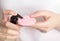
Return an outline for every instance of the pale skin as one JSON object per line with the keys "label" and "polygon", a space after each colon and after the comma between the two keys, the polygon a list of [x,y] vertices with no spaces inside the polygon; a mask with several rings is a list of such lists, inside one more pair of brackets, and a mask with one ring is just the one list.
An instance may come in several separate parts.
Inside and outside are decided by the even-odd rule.
{"label": "pale skin", "polygon": [[34,13],[29,17],[31,17],[35,18],[42,17],[44,18],[44,21],[42,22],[36,22],[36,23],[31,26],[35,28],[36,28],[43,32],[47,32],[53,29],[54,28],[58,29],[59,31],[60,29],[60,14],[57,14],[53,12],[45,10],[41,10],[43,11],[38,11]]}
{"label": "pale skin", "polygon": [[[45,10],[40,11],[34,12],[35,13],[29,16],[34,18],[43,17],[44,18],[44,22],[37,22],[34,24],[30,26],[37,29],[38,29],[44,32],[47,32],[53,29],[54,28],[56,28],[60,30],[59,27],[60,29],[60,15],[57,14],[53,12]],[[14,15],[18,14],[14,11],[12,10],[6,10],[2,13],[4,13],[4,19],[6,22],[6,26],[10,28],[12,28],[8,30],[9,34],[12,34],[10,35],[6,38],[10,38],[13,39],[17,38],[19,34],[19,30],[20,26],[19,27],[16,23],[16,25],[9,22],[8,23],[9,19],[8,21],[8,16],[9,14]],[[13,35],[15,36],[10,36]],[[13,32],[14,33],[12,33],[12,32]]]}
{"label": "pale skin", "polygon": [[[9,16],[7,15],[17,15],[17,13],[15,11],[11,10],[5,10],[4,12],[3,10],[4,18],[5,23],[6,21],[6,25],[8,28],[8,34],[10,34],[6,37],[9,39],[14,39],[18,38],[19,34],[20,25],[19,27],[19,25],[10,23],[8,18]],[[12,35],[13,35],[13,36],[12,37]]]}

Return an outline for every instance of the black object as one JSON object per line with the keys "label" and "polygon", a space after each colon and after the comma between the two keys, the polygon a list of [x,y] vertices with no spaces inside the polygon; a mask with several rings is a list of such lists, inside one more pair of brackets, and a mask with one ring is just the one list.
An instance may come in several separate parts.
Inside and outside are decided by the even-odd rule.
{"label": "black object", "polygon": [[20,18],[22,19],[23,17],[18,14],[16,16],[12,16],[10,19],[10,22],[14,24],[18,24],[18,22],[17,22],[19,17]]}
{"label": "black object", "polygon": [[18,17],[22,19],[23,17],[21,15],[17,14],[17,18]]}

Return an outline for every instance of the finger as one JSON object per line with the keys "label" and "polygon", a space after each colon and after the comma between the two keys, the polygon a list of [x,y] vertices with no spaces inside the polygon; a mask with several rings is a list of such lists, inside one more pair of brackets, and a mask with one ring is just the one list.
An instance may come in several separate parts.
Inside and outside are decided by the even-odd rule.
{"label": "finger", "polygon": [[53,30],[47,27],[42,27],[37,30],[41,30],[40,31],[45,33],[51,31],[49,30]]}
{"label": "finger", "polygon": [[13,34],[15,35],[11,34],[5,33],[0,33],[0,38],[5,39],[14,39],[18,38],[19,34],[17,35]]}
{"label": "finger", "polygon": [[19,33],[19,31],[14,30],[6,28],[5,28],[1,30],[0,33],[2,33],[14,36],[14,35],[18,35]]}
{"label": "finger", "polygon": [[14,36],[19,34],[19,31],[14,30],[10,29],[8,29],[7,34],[10,35]]}
{"label": "finger", "polygon": [[7,33],[4,33],[0,32],[0,38],[5,39],[3,38],[7,38],[6,37],[10,39],[14,39],[18,37],[19,35],[20,34],[16,35],[14,33],[14,35],[10,33],[11,34]]}
{"label": "finger", "polygon": [[6,35],[7,39],[17,39],[19,37],[17,36],[13,36],[7,35],[7,37]]}
{"label": "finger", "polygon": [[9,15],[17,15],[17,13],[13,10],[6,10],[2,12],[4,13],[2,14]]}
{"label": "finger", "polygon": [[35,28],[46,27],[47,22],[36,22],[36,23],[31,26]]}
{"label": "finger", "polygon": [[14,24],[9,22],[7,22],[6,25],[7,27],[15,30],[19,31],[20,26]]}
{"label": "finger", "polygon": [[39,17],[44,16],[48,17],[51,16],[52,11],[51,13],[51,11],[43,10],[41,11],[37,11],[33,13],[30,17],[34,17],[35,18]]}

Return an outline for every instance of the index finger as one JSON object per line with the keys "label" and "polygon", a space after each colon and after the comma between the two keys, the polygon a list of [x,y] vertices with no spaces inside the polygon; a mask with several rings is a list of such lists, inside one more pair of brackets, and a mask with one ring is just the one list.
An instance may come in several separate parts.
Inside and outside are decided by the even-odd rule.
{"label": "index finger", "polygon": [[6,26],[11,29],[16,30],[18,31],[20,27],[21,26],[8,22],[6,22]]}
{"label": "index finger", "polygon": [[51,16],[51,13],[53,12],[45,10],[40,10],[42,11],[37,11],[33,13],[30,17],[31,17],[35,18],[44,16],[47,17]]}

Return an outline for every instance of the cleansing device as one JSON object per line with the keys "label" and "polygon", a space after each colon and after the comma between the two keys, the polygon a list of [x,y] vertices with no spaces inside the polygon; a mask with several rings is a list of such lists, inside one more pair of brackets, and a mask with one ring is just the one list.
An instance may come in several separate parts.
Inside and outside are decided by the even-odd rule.
{"label": "cleansing device", "polygon": [[36,24],[36,19],[34,18],[28,17],[30,16],[25,16],[23,17],[18,14],[15,16],[11,16],[10,21],[11,23],[18,24],[24,26],[29,26],[34,24],[35,22]]}

